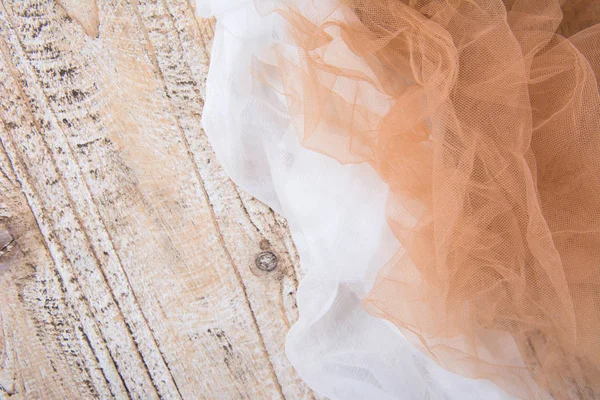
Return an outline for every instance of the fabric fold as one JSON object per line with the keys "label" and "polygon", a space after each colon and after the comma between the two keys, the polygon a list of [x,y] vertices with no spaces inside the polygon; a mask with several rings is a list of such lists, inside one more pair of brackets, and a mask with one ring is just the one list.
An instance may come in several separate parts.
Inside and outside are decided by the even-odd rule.
{"label": "fabric fold", "polygon": [[600,25],[595,24],[567,38],[558,34],[563,20],[562,8],[571,4],[557,0],[336,0],[318,1],[266,0],[221,2],[199,1],[199,9],[216,12],[218,21],[208,81],[203,125],[221,161],[234,182],[287,218],[307,274],[298,293],[300,320],[291,330],[286,347],[290,360],[310,386],[332,398],[445,398],[507,396],[482,379],[489,379],[512,396],[523,398],[596,398],[600,393],[600,253],[600,141],[600,104],[598,77],[600,66]]}

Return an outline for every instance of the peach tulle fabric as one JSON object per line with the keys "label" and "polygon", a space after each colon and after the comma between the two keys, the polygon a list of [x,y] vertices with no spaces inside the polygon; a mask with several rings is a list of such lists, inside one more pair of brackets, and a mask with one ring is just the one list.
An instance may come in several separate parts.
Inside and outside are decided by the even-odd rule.
{"label": "peach tulle fabric", "polygon": [[[278,52],[278,63],[291,116],[305,146],[338,159],[341,163],[369,162],[390,187],[386,218],[404,248],[382,269],[364,304],[371,313],[391,321],[411,340],[448,370],[471,377],[489,379],[510,393],[523,398],[535,397],[531,378],[556,398],[600,398],[600,102],[598,81],[600,72],[600,25],[594,24],[567,37],[558,34],[566,5],[556,0],[392,0],[298,1],[255,0],[260,13],[279,12],[290,23],[289,42],[297,45],[297,59]],[[517,343],[520,357],[503,353],[506,335]]]}

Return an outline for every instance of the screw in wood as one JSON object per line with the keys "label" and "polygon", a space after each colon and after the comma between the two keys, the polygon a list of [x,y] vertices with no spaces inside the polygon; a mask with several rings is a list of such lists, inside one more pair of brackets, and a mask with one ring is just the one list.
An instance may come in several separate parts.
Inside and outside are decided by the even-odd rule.
{"label": "screw in wood", "polygon": [[255,262],[257,267],[261,270],[269,272],[277,268],[278,264],[278,260],[276,255],[270,251],[264,251],[257,255]]}

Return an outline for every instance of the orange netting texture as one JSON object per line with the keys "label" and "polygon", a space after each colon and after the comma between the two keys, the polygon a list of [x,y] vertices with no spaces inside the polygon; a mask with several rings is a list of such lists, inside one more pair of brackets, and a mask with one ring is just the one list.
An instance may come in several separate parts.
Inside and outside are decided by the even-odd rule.
{"label": "orange netting texture", "polygon": [[305,146],[337,158],[341,162],[369,162],[389,186],[388,222],[404,249],[382,269],[364,305],[371,313],[391,321],[411,340],[449,370],[471,377],[490,379],[510,393],[523,398],[534,398],[540,389],[556,398],[598,398],[600,394],[600,102],[598,80],[600,72],[600,26],[586,13],[582,30],[566,24],[562,16],[595,1],[577,2],[550,0],[334,0],[307,1],[255,0],[262,13],[277,11],[290,23],[289,42],[297,54],[277,50],[278,65],[291,115]]}

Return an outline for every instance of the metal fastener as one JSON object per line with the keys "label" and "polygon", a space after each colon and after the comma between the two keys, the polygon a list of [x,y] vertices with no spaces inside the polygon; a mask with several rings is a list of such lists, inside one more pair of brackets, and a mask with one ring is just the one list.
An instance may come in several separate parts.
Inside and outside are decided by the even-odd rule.
{"label": "metal fastener", "polygon": [[277,268],[278,262],[277,256],[273,252],[269,251],[259,253],[255,261],[256,265],[260,270],[270,272]]}

